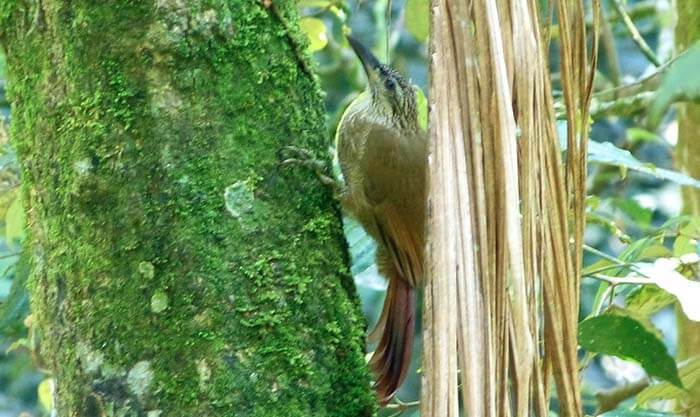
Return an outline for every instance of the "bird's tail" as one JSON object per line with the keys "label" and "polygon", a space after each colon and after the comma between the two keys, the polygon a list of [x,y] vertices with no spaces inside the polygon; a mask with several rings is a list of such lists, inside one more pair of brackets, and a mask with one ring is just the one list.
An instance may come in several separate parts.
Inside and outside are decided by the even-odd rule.
{"label": "bird's tail", "polygon": [[375,389],[382,405],[389,402],[405,378],[410,364],[414,335],[416,308],[415,291],[408,283],[398,275],[390,277],[382,313],[376,331],[382,331],[381,339],[369,363],[376,376]]}

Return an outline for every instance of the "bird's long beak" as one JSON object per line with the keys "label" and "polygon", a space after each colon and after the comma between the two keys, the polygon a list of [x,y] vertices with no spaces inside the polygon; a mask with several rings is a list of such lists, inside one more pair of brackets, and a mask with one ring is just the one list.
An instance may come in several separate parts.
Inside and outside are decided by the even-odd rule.
{"label": "bird's long beak", "polygon": [[369,79],[372,71],[377,69],[381,65],[379,61],[370,51],[354,38],[348,35],[345,35],[357,56],[359,57],[363,65],[365,71]]}

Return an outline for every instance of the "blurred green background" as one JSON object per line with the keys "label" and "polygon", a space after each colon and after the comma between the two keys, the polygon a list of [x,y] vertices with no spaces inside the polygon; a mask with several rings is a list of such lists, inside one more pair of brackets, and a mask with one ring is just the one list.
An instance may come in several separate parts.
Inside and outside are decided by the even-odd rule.
{"label": "blurred green background", "polygon": [[[660,125],[652,130],[646,128],[646,107],[594,113],[591,139],[616,145],[612,153],[605,148],[590,158],[588,223],[585,240],[589,246],[610,255],[623,256],[632,245],[656,235],[664,223],[679,216],[681,203],[679,183],[693,183],[689,178],[656,174],[653,167],[673,169],[673,150],[677,140],[677,124],[673,111],[667,112]],[[322,87],[328,116],[328,147],[332,147],[335,127],[344,108],[364,87],[364,73],[343,35],[350,32],[379,57],[407,76],[427,94],[428,90],[427,56],[428,4],[426,0],[365,1],[299,0],[300,25],[309,37],[310,49]],[[38,400],[38,386],[45,377],[32,360],[33,342],[25,324],[29,311],[26,292],[22,290],[27,276],[26,262],[21,255],[23,216],[17,195],[20,182],[18,164],[10,146],[6,127],[0,130],[0,229],[6,239],[0,239],[0,398],[0,417],[14,417],[23,412],[33,416],[47,415]],[[596,92],[634,82],[654,72],[655,66],[642,54],[610,2],[603,1],[603,9],[609,25],[601,51]],[[374,244],[354,221],[346,219],[346,233],[353,260],[352,270],[369,326],[374,324],[381,309],[385,285],[373,264]],[[643,37],[662,62],[673,56],[673,9],[668,1],[628,1],[625,7]],[[603,356],[594,358],[584,373],[584,394],[586,411],[592,413],[596,406],[594,391],[643,377],[642,368],[632,363]],[[671,356],[676,352],[675,315],[670,307],[653,313],[652,320]],[[600,307],[599,280],[583,279],[581,318]],[[397,396],[403,401],[417,400],[420,380],[417,370],[420,354],[419,348],[414,351],[414,363],[408,379]],[[0,114],[7,124],[11,123],[8,103],[5,97],[5,62],[0,54]],[[550,56],[554,81],[558,79],[557,43],[554,37]],[[583,263],[590,265],[600,261],[600,256],[588,250]],[[676,235],[662,242],[671,252],[676,245]],[[632,289],[624,289],[616,294],[622,304]],[[417,408],[408,408],[402,415],[417,415]],[[395,410],[384,410],[381,415],[397,415]],[[687,240],[693,251],[697,251],[695,240]],[[421,331],[416,333],[416,346],[420,346]],[[633,168],[635,160],[648,170]]]}

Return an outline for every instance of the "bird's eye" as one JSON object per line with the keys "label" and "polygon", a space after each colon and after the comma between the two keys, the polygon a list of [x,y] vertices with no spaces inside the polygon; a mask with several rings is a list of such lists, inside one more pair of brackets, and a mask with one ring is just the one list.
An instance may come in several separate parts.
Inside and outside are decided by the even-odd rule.
{"label": "bird's eye", "polygon": [[391,90],[393,91],[395,89],[396,85],[393,79],[389,78],[385,81],[385,87],[387,90]]}

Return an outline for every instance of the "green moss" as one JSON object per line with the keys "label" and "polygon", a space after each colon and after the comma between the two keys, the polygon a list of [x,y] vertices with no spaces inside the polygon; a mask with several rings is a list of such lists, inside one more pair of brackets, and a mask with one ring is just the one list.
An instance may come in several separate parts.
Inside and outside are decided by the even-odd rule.
{"label": "green moss", "polygon": [[[330,195],[308,171],[279,168],[277,152],[286,143],[310,149],[326,149],[322,105],[317,82],[306,72],[305,55],[298,56],[299,33],[288,34],[285,25],[295,29],[294,4],[290,0],[272,11],[256,1],[201,1],[145,2],[109,1],[96,4],[88,0],[45,4],[45,28],[27,35],[17,23],[8,29],[10,94],[13,104],[13,141],[22,160],[33,257],[32,303],[44,336],[46,358],[59,379],[59,407],[62,415],[98,415],[114,407],[130,415],[369,416],[376,410],[363,357],[363,325],[346,266],[347,257],[338,214]],[[232,215],[224,191],[233,184],[245,184],[235,201],[246,207]],[[85,365],[81,352],[92,352],[92,361]]]}

